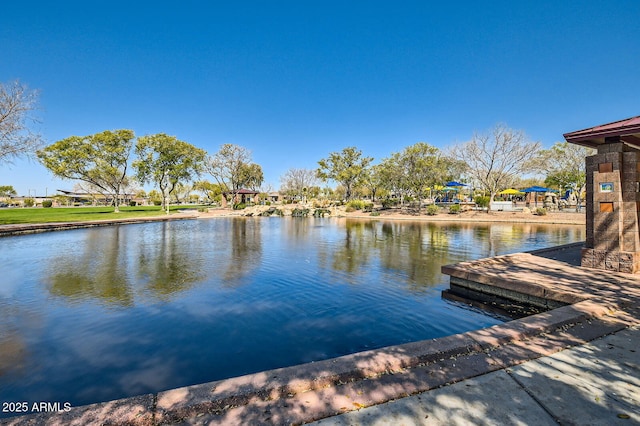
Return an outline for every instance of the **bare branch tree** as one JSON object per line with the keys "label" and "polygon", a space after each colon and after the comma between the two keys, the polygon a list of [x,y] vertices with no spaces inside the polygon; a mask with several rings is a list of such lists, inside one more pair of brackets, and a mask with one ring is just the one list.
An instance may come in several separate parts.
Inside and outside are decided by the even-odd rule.
{"label": "bare branch tree", "polygon": [[233,205],[240,190],[247,186],[251,188],[258,188],[263,182],[263,173],[261,167],[257,164],[253,163],[251,159],[251,152],[246,148],[232,144],[223,144],[218,152],[211,157],[208,158],[206,166],[207,170],[220,186],[223,191],[230,194],[230,199]]}
{"label": "bare branch tree", "polygon": [[494,127],[490,134],[475,134],[470,141],[452,148],[451,153],[452,157],[463,162],[467,165],[467,175],[480,184],[481,188],[490,193],[490,202],[494,199],[497,192],[511,185],[514,180],[521,175],[531,171],[533,167],[533,160],[540,149],[540,144],[529,140],[523,131],[511,129],[502,123]]}
{"label": "bare branch tree", "polygon": [[42,136],[32,130],[31,126],[39,122],[33,114],[37,107],[38,92],[30,90],[18,81],[6,84],[0,84],[0,163],[8,163],[17,157],[30,156],[38,150],[43,144]]}
{"label": "bare branch tree", "polygon": [[280,178],[281,182],[281,191],[297,198],[303,202],[306,202],[306,196],[308,195],[310,188],[318,184],[318,180],[315,170],[291,168],[285,172],[285,174]]}

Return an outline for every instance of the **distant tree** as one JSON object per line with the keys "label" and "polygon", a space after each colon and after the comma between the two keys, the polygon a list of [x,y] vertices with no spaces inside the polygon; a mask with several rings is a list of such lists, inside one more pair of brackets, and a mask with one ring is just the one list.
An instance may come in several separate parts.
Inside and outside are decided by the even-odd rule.
{"label": "distant tree", "polygon": [[302,202],[306,202],[306,198],[310,196],[311,188],[317,186],[318,180],[315,170],[291,168],[280,178],[281,184],[280,192],[297,199],[301,200]]}
{"label": "distant tree", "polygon": [[130,130],[106,131],[88,136],[72,136],[57,142],[37,152],[40,162],[56,176],[60,178],[78,180],[88,183],[101,193],[113,197],[115,212],[119,212],[120,193],[127,184],[127,171],[129,158],[134,138],[134,132]]}
{"label": "distant tree", "polygon": [[176,203],[182,203],[189,200],[191,193],[193,189],[193,185],[187,184],[181,183],[183,182],[178,182],[175,187],[173,193],[172,191]]}
{"label": "distant tree", "polygon": [[382,166],[379,164],[366,168],[362,181],[362,185],[365,189],[367,193],[371,196],[371,199],[374,203],[376,200],[376,196],[384,186],[383,177],[383,173]]}
{"label": "distant tree", "polygon": [[0,197],[10,197],[15,196],[18,194],[17,193],[13,186],[7,185],[5,186],[0,186]]}
{"label": "distant tree", "polygon": [[196,192],[197,191],[201,192],[208,201],[211,202],[221,197],[222,192],[222,188],[217,184],[205,180],[201,180],[194,183],[193,188]]}
{"label": "distant tree", "polygon": [[161,203],[163,199],[162,195],[158,190],[154,189],[153,189],[148,193],[148,197],[151,202],[154,203],[156,202]]}
{"label": "distant tree", "polygon": [[373,157],[363,157],[362,152],[355,147],[348,147],[339,152],[334,152],[330,153],[328,158],[318,161],[319,167],[317,170],[317,177],[325,181],[332,180],[342,185],[345,191],[345,196],[347,200],[351,199],[354,188],[360,184],[365,176],[366,169],[373,160]]}
{"label": "distant tree", "polygon": [[402,154],[397,152],[391,154],[391,156],[383,159],[378,170],[382,186],[392,194],[400,198],[401,205],[404,201],[404,198],[408,195],[409,185],[406,175],[406,171],[402,167]]}
{"label": "distant tree", "polygon": [[247,188],[254,190],[258,190],[264,180],[264,177],[262,169],[260,165],[253,163],[245,165],[241,170],[241,180]]}
{"label": "distant tree", "polygon": [[539,177],[516,177],[513,181],[510,187],[517,189],[521,189],[534,186],[543,186],[548,185],[544,183],[544,179],[538,176]]}
{"label": "distant tree", "polygon": [[538,169],[546,174],[545,183],[548,186],[556,186],[561,189],[572,191],[578,199],[586,184],[586,168],[585,157],[595,154],[595,150],[588,148],[565,142],[558,142],[547,150],[542,150],[536,160],[535,164]]}
{"label": "distant tree", "polygon": [[232,144],[223,144],[218,152],[207,160],[207,170],[225,192],[229,194],[231,201],[235,202],[238,193],[242,188],[256,189],[261,185],[264,179],[262,169],[259,165],[252,162],[251,156],[251,152],[246,148]]}
{"label": "distant tree", "polygon": [[459,162],[443,154],[439,149],[424,142],[419,142],[398,153],[394,153],[388,158],[384,159],[379,168],[379,174],[383,187],[399,196],[402,204],[406,195],[411,195],[419,201],[425,198],[427,189],[443,183],[459,176],[460,169]]}
{"label": "distant tree", "polygon": [[9,162],[13,159],[22,156],[29,156],[36,152],[42,145],[43,141],[41,135],[35,132],[30,127],[39,121],[33,114],[37,107],[38,92],[29,90],[26,85],[22,84],[18,81],[5,84],[0,83],[0,164]]}
{"label": "distant tree", "polygon": [[139,137],[135,149],[138,159],[132,163],[136,170],[138,180],[142,183],[152,182],[157,185],[162,197],[162,205],[169,214],[169,198],[178,184],[190,181],[193,177],[201,172],[205,163],[206,152],[186,142],[178,140],[175,136],[169,136],[163,133]]}
{"label": "distant tree", "polygon": [[58,204],[59,205],[64,206],[62,205],[67,206],[71,205],[71,198],[67,196],[58,194],[52,197]]}
{"label": "distant tree", "polygon": [[400,166],[404,173],[404,177],[406,180],[406,186],[416,198],[418,201],[418,209],[420,209],[421,201],[424,197],[428,187],[432,187],[436,185],[442,185],[449,178],[447,167],[447,163],[439,149],[424,142],[420,142],[404,149],[401,154],[400,159]]}
{"label": "distant tree", "polygon": [[490,134],[475,134],[470,141],[453,147],[451,151],[451,156],[467,165],[466,174],[479,184],[482,190],[488,192],[492,203],[497,192],[510,186],[516,178],[533,170],[535,166],[533,161],[541,148],[539,142],[531,142],[522,131],[510,129],[505,125],[499,124],[493,128]]}

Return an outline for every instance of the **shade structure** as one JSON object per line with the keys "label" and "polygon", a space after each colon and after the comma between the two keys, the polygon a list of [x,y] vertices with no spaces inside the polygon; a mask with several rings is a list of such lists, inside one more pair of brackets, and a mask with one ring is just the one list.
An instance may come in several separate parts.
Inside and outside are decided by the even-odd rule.
{"label": "shade structure", "polygon": [[551,192],[555,190],[551,190],[553,189],[537,186],[531,186],[533,187],[526,188],[521,191],[522,192],[526,193],[533,192]]}
{"label": "shade structure", "polygon": [[516,195],[523,194],[524,192],[511,188],[509,188],[498,193],[498,194],[503,195]]}
{"label": "shade structure", "polygon": [[455,181],[450,181],[445,184],[445,186],[450,187],[458,187],[467,186],[466,184]]}

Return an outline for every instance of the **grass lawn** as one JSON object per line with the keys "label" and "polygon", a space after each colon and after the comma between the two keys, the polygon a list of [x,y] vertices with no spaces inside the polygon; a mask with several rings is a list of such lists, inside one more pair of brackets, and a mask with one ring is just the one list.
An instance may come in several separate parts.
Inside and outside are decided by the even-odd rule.
{"label": "grass lawn", "polygon": [[[114,207],[77,207],[29,208],[0,208],[0,225],[9,224],[43,223],[54,222],[67,222],[86,221],[110,219],[119,219],[141,217],[158,216],[166,214],[159,206],[141,206],[131,207],[128,206],[124,207],[120,207],[120,213],[113,213]],[[197,208],[199,206],[171,206],[170,211],[174,212],[178,210]]]}

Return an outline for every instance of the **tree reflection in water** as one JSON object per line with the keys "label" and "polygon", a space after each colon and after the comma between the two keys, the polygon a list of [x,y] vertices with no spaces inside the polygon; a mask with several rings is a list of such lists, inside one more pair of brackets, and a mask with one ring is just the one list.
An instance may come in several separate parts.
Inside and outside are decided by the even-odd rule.
{"label": "tree reflection in water", "polygon": [[499,254],[534,249],[583,240],[584,227],[498,224],[474,224],[320,218],[221,218],[96,228],[3,239],[0,249],[0,260],[5,268],[0,286],[0,385],[6,398],[48,400],[63,398],[77,405],[190,384],[341,355],[375,347],[437,337],[494,324],[501,320],[446,303],[439,294],[448,281],[440,272],[441,265]]}

